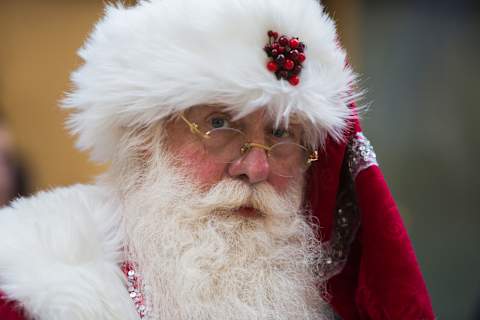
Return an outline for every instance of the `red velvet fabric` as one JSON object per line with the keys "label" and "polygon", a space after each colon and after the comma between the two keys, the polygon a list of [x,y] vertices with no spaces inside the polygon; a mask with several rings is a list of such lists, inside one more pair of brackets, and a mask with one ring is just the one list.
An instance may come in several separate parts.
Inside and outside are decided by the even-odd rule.
{"label": "red velvet fabric", "polygon": [[[331,305],[343,320],[401,320],[405,319],[420,320],[435,318],[428,293],[407,233],[397,208],[378,166],[372,166],[359,174],[355,182],[357,200],[361,215],[361,226],[356,239],[352,246],[346,266],[340,274],[329,280],[328,285]],[[346,145],[336,143],[330,140],[327,144],[325,152],[310,171],[308,191],[313,213],[319,220],[322,227],[320,236],[327,241],[331,233],[335,202]],[[361,131],[359,123],[355,121],[353,133]]]}
{"label": "red velvet fabric", "polygon": [[0,294],[0,320],[26,320],[26,319],[17,305],[13,302],[8,301],[5,296],[1,291]]}

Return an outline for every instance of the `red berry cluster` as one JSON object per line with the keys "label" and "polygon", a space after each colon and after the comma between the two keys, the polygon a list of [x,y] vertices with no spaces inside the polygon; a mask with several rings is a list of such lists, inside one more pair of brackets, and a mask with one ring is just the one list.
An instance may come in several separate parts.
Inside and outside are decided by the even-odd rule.
{"label": "red berry cluster", "polygon": [[268,31],[269,42],[264,49],[267,54],[267,56],[272,59],[267,63],[267,69],[272,72],[274,72],[278,80],[283,79],[288,80],[290,84],[294,86],[298,85],[300,81],[299,76],[303,68],[302,64],[306,58],[304,51],[305,47],[304,43],[300,42],[298,38],[289,38],[283,35],[279,37],[278,33],[273,31]]}

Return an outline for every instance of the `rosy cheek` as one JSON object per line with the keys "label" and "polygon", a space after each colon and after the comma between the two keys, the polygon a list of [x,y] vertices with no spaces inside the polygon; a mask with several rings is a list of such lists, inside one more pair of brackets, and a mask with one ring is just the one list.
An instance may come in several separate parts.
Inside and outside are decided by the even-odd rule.
{"label": "rosy cheek", "polygon": [[198,182],[204,187],[208,188],[219,182],[223,178],[225,171],[226,164],[218,163],[212,161],[211,157],[202,150],[196,150],[193,148],[188,148],[181,151],[180,154],[182,160],[180,165],[184,167],[184,169],[192,173],[197,182]]}
{"label": "rosy cheek", "polygon": [[269,178],[268,181],[275,189],[277,192],[282,193],[286,192],[291,183],[292,182],[290,178],[287,178],[272,174]]}

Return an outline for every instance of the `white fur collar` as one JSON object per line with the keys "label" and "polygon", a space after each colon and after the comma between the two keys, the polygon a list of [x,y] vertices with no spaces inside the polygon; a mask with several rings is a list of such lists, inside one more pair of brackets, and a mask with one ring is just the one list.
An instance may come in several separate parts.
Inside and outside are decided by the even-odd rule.
{"label": "white fur collar", "polygon": [[118,201],[108,197],[106,191],[96,186],[75,185],[71,187],[41,193],[29,199],[18,199],[11,207],[0,210],[0,233],[2,237],[2,243],[0,247],[0,290],[6,293],[8,298],[19,302],[31,318],[38,320],[90,320],[94,319],[111,320],[125,320],[138,319],[136,311],[125,287],[123,274],[120,268],[122,236],[119,231]]}

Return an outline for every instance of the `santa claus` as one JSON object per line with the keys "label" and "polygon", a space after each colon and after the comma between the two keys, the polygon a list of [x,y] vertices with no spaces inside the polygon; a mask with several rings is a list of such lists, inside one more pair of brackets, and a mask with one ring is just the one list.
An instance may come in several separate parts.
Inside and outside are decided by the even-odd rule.
{"label": "santa claus", "polygon": [[204,0],[144,0],[134,7],[110,6],[79,53],[85,63],[71,75],[74,87],[61,106],[74,110],[67,124],[78,137],[78,148],[91,151],[93,160],[110,163],[109,170],[92,185],[79,185],[47,191],[27,199],[20,199],[0,212],[0,292],[0,319],[72,320],[113,319],[329,319],[434,319],[430,302],[405,229],[379,170],[372,147],[362,133],[357,119],[355,77],[337,40],[334,24],[316,0]]}

